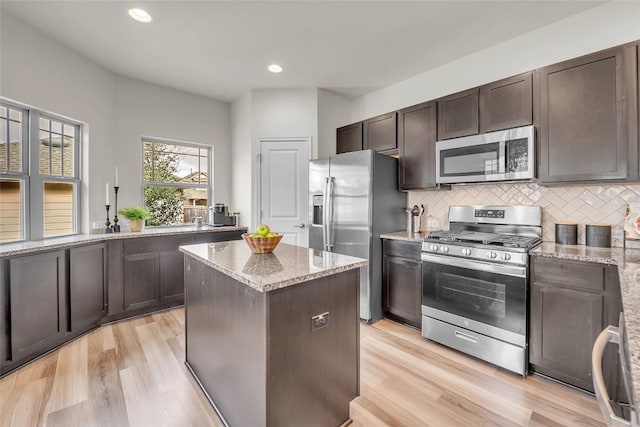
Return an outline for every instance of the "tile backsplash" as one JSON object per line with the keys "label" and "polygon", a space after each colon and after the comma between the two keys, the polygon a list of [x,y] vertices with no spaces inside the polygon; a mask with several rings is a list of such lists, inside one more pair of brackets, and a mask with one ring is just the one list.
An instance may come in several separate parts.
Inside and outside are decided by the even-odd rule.
{"label": "tile backsplash", "polygon": [[640,184],[545,187],[532,183],[494,183],[496,184],[456,185],[449,191],[408,192],[408,206],[424,204],[426,210],[422,227],[426,226],[426,217],[430,215],[439,220],[443,228],[448,226],[447,219],[449,205],[516,205],[539,206],[543,208],[543,240],[553,242],[555,238],[555,222],[578,222],[578,244],[584,244],[584,226],[589,223],[612,224],[612,246],[623,247],[623,231],[625,207],[628,202],[640,202]]}

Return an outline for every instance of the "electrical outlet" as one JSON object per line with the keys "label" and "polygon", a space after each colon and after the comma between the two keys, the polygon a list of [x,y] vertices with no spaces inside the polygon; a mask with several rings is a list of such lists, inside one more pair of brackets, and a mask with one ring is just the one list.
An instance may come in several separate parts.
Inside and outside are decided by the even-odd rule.
{"label": "electrical outlet", "polygon": [[311,317],[311,330],[312,332],[328,326],[329,322],[329,312],[325,312]]}

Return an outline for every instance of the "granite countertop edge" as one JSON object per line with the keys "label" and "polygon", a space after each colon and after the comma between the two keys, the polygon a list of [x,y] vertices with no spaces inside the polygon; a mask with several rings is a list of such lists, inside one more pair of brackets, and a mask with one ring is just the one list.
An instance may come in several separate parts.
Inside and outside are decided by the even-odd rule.
{"label": "granite countertop edge", "polygon": [[351,263],[346,265],[328,268],[318,272],[304,274],[294,277],[282,280],[271,282],[260,283],[253,281],[231,269],[225,267],[206,258],[200,256],[180,246],[179,250],[186,255],[209,266],[214,269],[221,272],[242,283],[260,292],[264,293],[284,288],[312,280],[333,275],[339,273],[359,268],[367,265],[368,261],[364,260]]}
{"label": "granite countertop edge", "polygon": [[631,368],[631,374],[633,381],[633,391],[636,404],[640,401],[640,263],[640,250],[615,247],[607,248],[588,247],[580,245],[561,245],[544,241],[540,246],[530,251],[530,255],[535,256],[603,264],[618,267],[622,302],[625,318],[625,325]]}
{"label": "granite countertop edge", "polygon": [[431,232],[435,231],[439,231],[441,229],[423,229],[418,233],[413,233],[407,230],[395,232],[385,233],[381,234],[380,238],[384,239],[395,240],[400,240],[418,242],[422,243],[425,237]]}
{"label": "granite countertop edge", "polygon": [[26,254],[71,247],[92,243],[96,243],[110,240],[127,239],[189,234],[193,234],[209,232],[242,231],[248,228],[244,226],[225,226],[221,227],[205,226],[200,227],[190,226],[176,226],[178,227],[158,228],[148,228],[141,232],[126,232],[103,234],[83,234],[59,237],[35,241],[29,241],[13,243],[8,243],[0,245],[0,257],[6,257]]}

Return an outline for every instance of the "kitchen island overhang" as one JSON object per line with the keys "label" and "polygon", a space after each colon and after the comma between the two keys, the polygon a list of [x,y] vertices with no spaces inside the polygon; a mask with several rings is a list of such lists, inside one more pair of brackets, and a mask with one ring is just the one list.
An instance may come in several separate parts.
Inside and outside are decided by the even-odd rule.
{"label": "kitchen island overhang", "polygon": [[273,254],[252,254],[243,241],[183,246],[179,249],[185,254],[185,298],[186,364],[225,423],[232,426],[278,426],[282,425],[337,426],[349,419],[349,402],[359,394],[359,268],[366,265],[368,260],[280,243]]}

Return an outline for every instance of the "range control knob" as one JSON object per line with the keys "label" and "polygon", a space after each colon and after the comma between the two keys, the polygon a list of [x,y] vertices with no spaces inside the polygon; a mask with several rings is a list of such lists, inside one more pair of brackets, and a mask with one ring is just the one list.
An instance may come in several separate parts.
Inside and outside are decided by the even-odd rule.
{"label": "range control knob", "polygon": [[489,251],[487,254],[487,258],[494,259],[497,257],[497,253],[493,251]]}
{"label": "range control knob", "polygon": [[440,251],[446,253],[450,252],[449,251],[449,248],[446,246],[440,246]]}
{"label": "range control knob", "polygon": [[467,256],[471,255],[471,249],[467,248],[463,248],[462,251],[463,254]]}
{"label": "range control knob", "polygon": [[504,254],[501,254],[500,258],[503,260],[507,261],[511,259],[511,255],[507,253],[502,253]]}
{"label": "range control knob", "polygon": [[432,251],[436,251],[438,250],[438,246],[433,244],[431,245],[430,246],[430,250]]}

